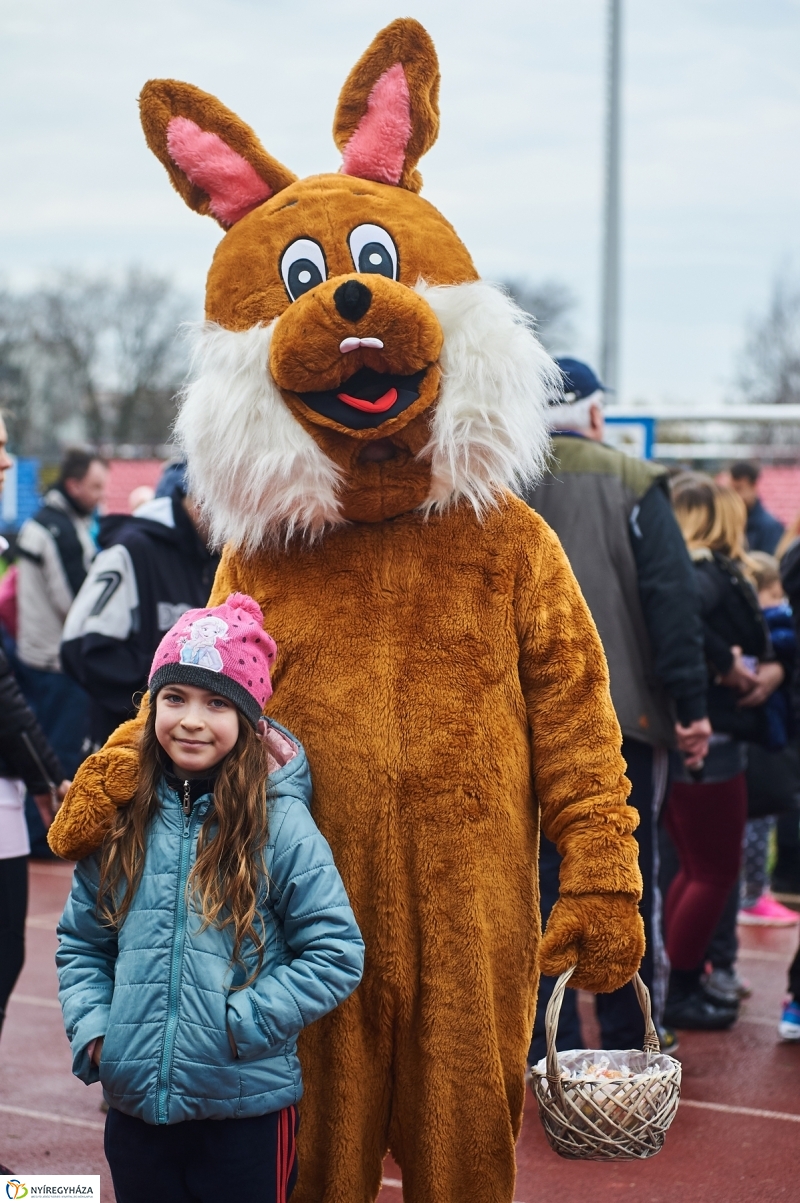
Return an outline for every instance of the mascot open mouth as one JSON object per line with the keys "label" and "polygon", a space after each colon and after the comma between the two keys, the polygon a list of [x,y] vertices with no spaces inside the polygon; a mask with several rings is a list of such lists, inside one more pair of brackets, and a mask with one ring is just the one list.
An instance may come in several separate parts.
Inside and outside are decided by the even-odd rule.
{"label": "mascot open mouth", "polygon": [[343,426],[356,430],[375,428],[404,411],[416,401],[427,369],[406,376],[379,372],[367,367],[363,367],[335,388],[322,391],[297,393],[298,397],[313,411]]}

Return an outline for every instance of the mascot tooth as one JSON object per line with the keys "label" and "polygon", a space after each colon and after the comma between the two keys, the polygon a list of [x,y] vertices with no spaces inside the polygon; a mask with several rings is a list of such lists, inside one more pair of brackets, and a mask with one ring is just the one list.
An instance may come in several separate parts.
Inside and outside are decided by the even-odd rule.
{"label": "mascot tooth", "polygon": [[[226,545],[210,605],[238,590],[255,596],[280,649],[269,712],[304,741],[314,775],[314,816],[333,849],[367,945],[363,984],[342,1006],[301,1035],[304,1080],[297,1203],[367,1203],[377,1195],[387,1148],[402,1167],[405,1199],[415,1203],[510,1203],[539,968],[553,974],[577,962],[574,984],[603,992],[629,980],[644,951],[634,824],[602,648],[560,545],[545,523],[509,490],[538,473],[546,447],[546,405],[558,383],[555,368],[511,300],[478,278],[469,253],[447,220],[419,195],[418,161],[438,135],[438,66],[432,42],[419,23],[398,19],[380,33],[344,83],[333,130],[344,161],[340,172],[299,180],[266,152],[252,131],[216,99],[183,82],[151,80],[142,91],[141,115],[147,141],[190,208],[215,218],[225,231],[208,274],[206,310],[177,428],[215,540]],[[50,832],[61,855],[83,855],[98,845],[115,806],[131,798],[139,720],[133,720],[81,768],[83,804],[65,803]],[[536,860],[540,825],[562,853],[561,896],[541,937]]]}

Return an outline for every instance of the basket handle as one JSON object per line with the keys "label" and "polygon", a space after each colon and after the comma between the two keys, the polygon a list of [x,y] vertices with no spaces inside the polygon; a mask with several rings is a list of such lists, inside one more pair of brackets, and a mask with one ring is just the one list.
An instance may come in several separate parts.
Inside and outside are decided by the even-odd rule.
{"label": "basket handle", "polygon": [[[552,1091],[556,1094],[560,1102],[565,1105],[564,1097],[556,1047],[556,1038],[560,1012],[566,987],[576,968],[572,966],[559,976],[546,1009],[545,1020],[546,1054],[546,1075]],[[650,992],[637,971],[631,980],[645,1020],[645,1030],[643,1050],[648,1055],[660,1053],[660,1042],[652,1018]]]}

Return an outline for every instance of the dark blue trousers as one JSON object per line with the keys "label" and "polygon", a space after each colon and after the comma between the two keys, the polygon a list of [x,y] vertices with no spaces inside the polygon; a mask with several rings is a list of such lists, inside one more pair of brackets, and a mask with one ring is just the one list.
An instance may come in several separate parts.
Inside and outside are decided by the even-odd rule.
{"label": "dark blue trousers", "polygon": [[[622,749],[632,787],[628,802],[638,810],[641,820],[635,833],[639,846],[639,862],[644,883],[641,910],[645,924],[646,952],[639,972],[651,993],[657,1023],[663,1006],[666,983],[665,962],[662,949],[660,892],[658,884],[658,816],[666,794],[668,779],[667,751],[655,749],[640,741],[625,738]],[[628,984],[615,992],[595,995],[602,1047],[608,1049],[642,1048],[644,1034],[643,1017],[632,985]],[[542,922],[544,927],[558,896],[560,857],[554,845],[542,835],[539,864]],[[556,1043],[559,1050],[585,1047],[578,1016],[576,992],[567,988],[562,1006]],[[544,1014],[555,985],[555,979],[543,975],[540,980],[536,1019],[528,1062],[533,1063],[545,1056]]]}
{"label": "dark blue trousers", "polygon": [[287,1203],[297,1177],[296,1135],[298,1111],[293,1107],[254,1118],[186,1121],[170,1125],[153,1125],[110,1108],[106,1120],[104,1147],[113,1182],[117,1203],[147,1203],[150,1199],[173,1203],[218,1203],[222,1200],[245,1200],[249,1203]]}

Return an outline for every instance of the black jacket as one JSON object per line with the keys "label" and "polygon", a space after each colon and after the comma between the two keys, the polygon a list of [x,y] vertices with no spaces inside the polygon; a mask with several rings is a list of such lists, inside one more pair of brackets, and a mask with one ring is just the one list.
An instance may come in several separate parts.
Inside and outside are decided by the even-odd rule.
{"label": "black jacket", "polygon": [[732,646],[739,646],[744,654],[760,660],[772,659],[773,655],[769,633],[754,590],[735,563],[724,555],[715,552],[695,559],[709,677],[709,718],[715,731],[755,742],[764,742],[762,708],[749,709],[737,707],[738,692],[716,682],[716,677],[725,675],[733,665]]}
{"label": "black jacket", "polygon": [[[51,748],[33,712],[28,705],[18,685],[5,650],[0,645],[0,777],[21,778],[32,794],[44,794],[48,792],[50,781],[57,786],[64,778],[64,773],[58,758]],[[47,772],[49,780],[42,777],[42,767]]]}
{"label": "black jacket", "polygon": [[756,500],[753,506],[748,512],[746,533],[749,549],[774,554],[778,544],[784,532],[784,527],[781,522],[766,510],[760,500]]}
{"label": "black jacket", "polygon": [[792,683],[792,695],[793,709],[796,728],[800,731],[800,539],[796,539],[790,546],[781,560],[781,575],[784,588],[793,611],[795,627],[798,637],[798,650]]}
{"label": "black jacket", "polygon": [[159,498],[140,508],[135,515],[110,515],[102,520],[99,536],[101,550],[70,611],[64,629],[61,654],[64,670],[84,687],[93,700],[92,740],[99,744],[134,711],[134,696],[145,690],[154,653],[162,637],[186,610],[206,605],[219,559],[205,547],[183,506],[181,493],[178,489],[171,497]]}

